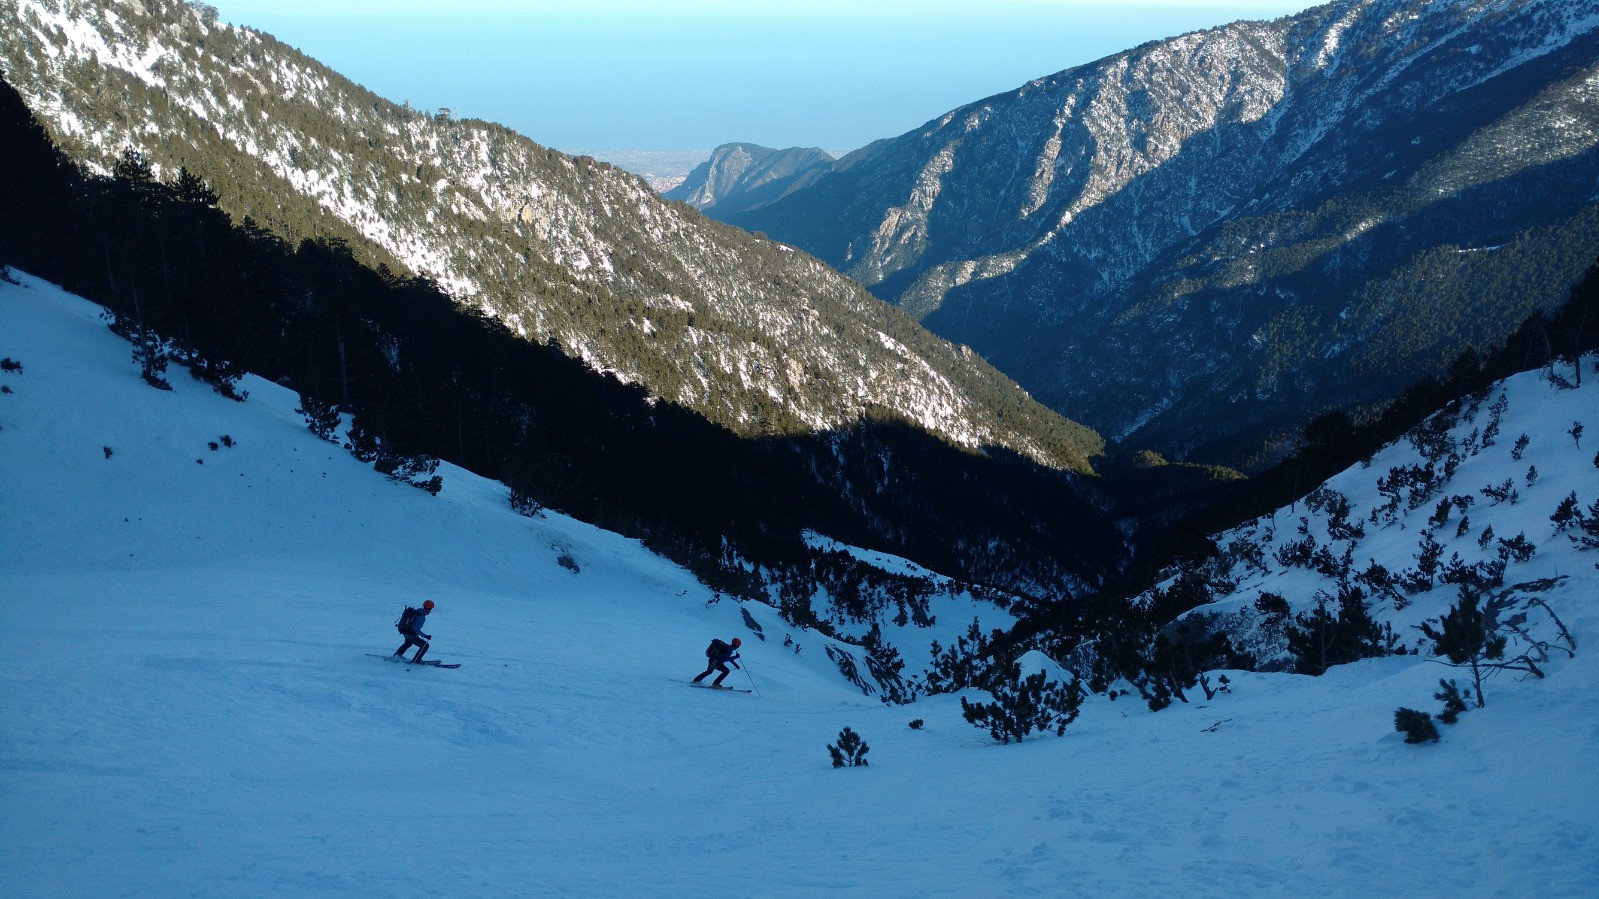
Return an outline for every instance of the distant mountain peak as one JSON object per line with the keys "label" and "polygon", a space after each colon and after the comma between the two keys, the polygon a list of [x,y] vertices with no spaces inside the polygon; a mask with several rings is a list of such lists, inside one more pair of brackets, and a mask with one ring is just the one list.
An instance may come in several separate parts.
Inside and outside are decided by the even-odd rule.
{"label": "distant mountain peak", "polygon": [[723,217],[778,199],[787,193],[805,186],[834,162],[832,155],[818,148],[791,148],[779,150],[748,143],[728,143],[716,148],[709,159],[691,171],[682,184],[664,194],[665,198],[688,203],[705,212],[715,208],[718,216]]}

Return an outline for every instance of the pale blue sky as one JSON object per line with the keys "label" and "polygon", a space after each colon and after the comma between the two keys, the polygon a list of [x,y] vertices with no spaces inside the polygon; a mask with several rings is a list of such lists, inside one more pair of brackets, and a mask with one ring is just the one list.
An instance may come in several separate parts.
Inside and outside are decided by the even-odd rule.
{"label": "pale blue sky", "polygon": [[428,0],[208,0],[226,21],[267,31],[390,100],[502,123],[544,144],[567,151],[707,148],[730,141],[846,150],[902,133],[957,106],[1148,41],[1242,19],[1271,19],[1316,5],[1306,0],[968,0],[577,0]]}

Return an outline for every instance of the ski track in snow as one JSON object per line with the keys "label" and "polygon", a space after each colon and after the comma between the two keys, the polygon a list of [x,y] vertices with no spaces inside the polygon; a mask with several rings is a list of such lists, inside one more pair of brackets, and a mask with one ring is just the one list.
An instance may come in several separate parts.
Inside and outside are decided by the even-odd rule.
{"label": "ski track in snow", "polygon": [[[1552,599],[1583,648],[1543,681],[1493,680],[1488,708],[1472,711],[1436,745],[1406,747],[1391,725],[1397,705],[1429,708],[1438,677],[1459,673],[1410,656],[1340,666],[1321,678],[1232,672],[1234,695],[1152,714],[1137,702],[1092,697],[1068,733],[997,748],[961,719],[956,696],[889,708],[842,681],[811,634],[799,656],[780,645],[788,627],[766,606],[746,605],[769,639],[748,635],[739,608],[633,542],[557,515],[531,521],[507,510],[503,488],[445,465],[439,498],[388,481],[304,429],[293,394],[253,378],[244,404],[222,399],[174,367],[171,393],[149,389],[89,304],[21,275],[22,286],[0,284],[0,353],[26,366],[0,379],[0,554],[8,659],[0,678],[0,879],[8,896],[515,895],[1226,896],[1599,895],[1599,728],[1594,553]],[[721,695],[685,688],[709,636],[740,634],[758,695]],[[437,600],[430,657],[464,663],[454,671],[391,665],[365,656],[398,646],[392,620],[426,596]],[[824,748],[847,724],[870,743],[870,768],[831,770]],[[555,561],[566,552],[582,567],[576,576]],[[238,446],[208,449],[224,433]]]}

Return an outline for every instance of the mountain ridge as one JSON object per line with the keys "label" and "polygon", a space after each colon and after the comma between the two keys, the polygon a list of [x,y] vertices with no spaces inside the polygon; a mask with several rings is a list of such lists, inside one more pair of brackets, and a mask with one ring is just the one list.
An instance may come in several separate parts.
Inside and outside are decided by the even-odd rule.
{"label": "mountain ridge", "polygon": [[1083,471],[1104,445],[1097,435],[1044,409],[974,354],[936,338],[801,252],[755,238],[658,199],[640,180],[607,165],[550,151],[500,126],[410,110],[389,103],[266,35],[219,24],[212,15],[172,0],[122,1],[91,11],[51,0],[9,0],[0,6],[0,24],[21,38],[6,42],[0,65],[70,155],[105,172],[127,146],[145,153],[159,177],[183,168],[213,183],[226,209],[295,240],[327,234],[347,241],[362,261],[428,276],[460,300],[497,317],[529,340],[559,344],[567,353],[749,435],[844,427],[874,408],[885,408],[967,449],[1006,446],[1042,462]]}
{"label": "mountain ridge", "polygon": [[835,161],[831,155],[817,148],[790,148],[779,150],[747,143],[729,143],[715,148],[709,159],[692,170],[681,185],[663,193],[664,198],[687,203],[702,211],[715,209],[718,218],[724,218],[773,201],[814,181]]}
{"label": "mountain ridge", "polygon": [[1438,372],[1461,348],[1489,345],[1532,311],[1553,309],[1599,251],[1599,113],[1599,3],[1531,0],[1504,3],[1344,0],[1270,22],[1240,22],[1149,44],[982,99],[840,160],[811,184],[728,220],[807,249],[918,317],[935,332],[973,347],[1049,405],[1111,437],[1179,457],[1253,467],[1280,455],[1285,437],[1322,410],[1379,404],[1410,381]]}

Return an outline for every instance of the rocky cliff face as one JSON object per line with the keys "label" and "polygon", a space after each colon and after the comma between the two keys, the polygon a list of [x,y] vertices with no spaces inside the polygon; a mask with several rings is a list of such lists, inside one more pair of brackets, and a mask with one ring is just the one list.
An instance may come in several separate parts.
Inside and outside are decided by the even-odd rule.
{"label": "rocky cliff face", "polygon": [[1081,468],[1101,444],[1097,435],[1044,409],[973,353],[940,340],[804,252],[753,237],[657,197],[642,181],[611,166],[550,151],[502,127],[394,106],[266,35],[217,23],[213,12],[171,0],[0,0],[0,68],[60,144],[80,163],[104,170],[128,148],[144,154],[163,179],[185,168],[210,183],[226,210],[293,239],[342,239],[363,260],[431,277],[458,299],[502,320],[529,340],[544,342],[747,435],[839,428],[870,412],[905,419],[964,447],[1005,446],[1051,465]]}
{"label": "rocky cliff face", "polygon": [[709,160],[692,170],[683,183],[662,194],[668,199],[684,202],[723,219],[743,211],[772,201],[811,182],[830,167],[834,157],[817,148],[793,148],[778,150],[745,143],[734,143],[717,147]]}
{"label": "rocky cliff face", "polygon": [[1490,343],[1532,311],[1556,305],[1599,252],[1599,5],[1595,0],[1341,0],[1287,19],[1231,25],[1144,46],[950,112],[920,129],[847,155],[811,184],[728,219],[807,249],[915,315],[937,333],[974,347],[1048,404],[1109,434],[1187,457],[1238,464],[1270,457],[1273,438],[1326,408],[1379,402],[1413,379],[1435,371],[1462,348]]}

